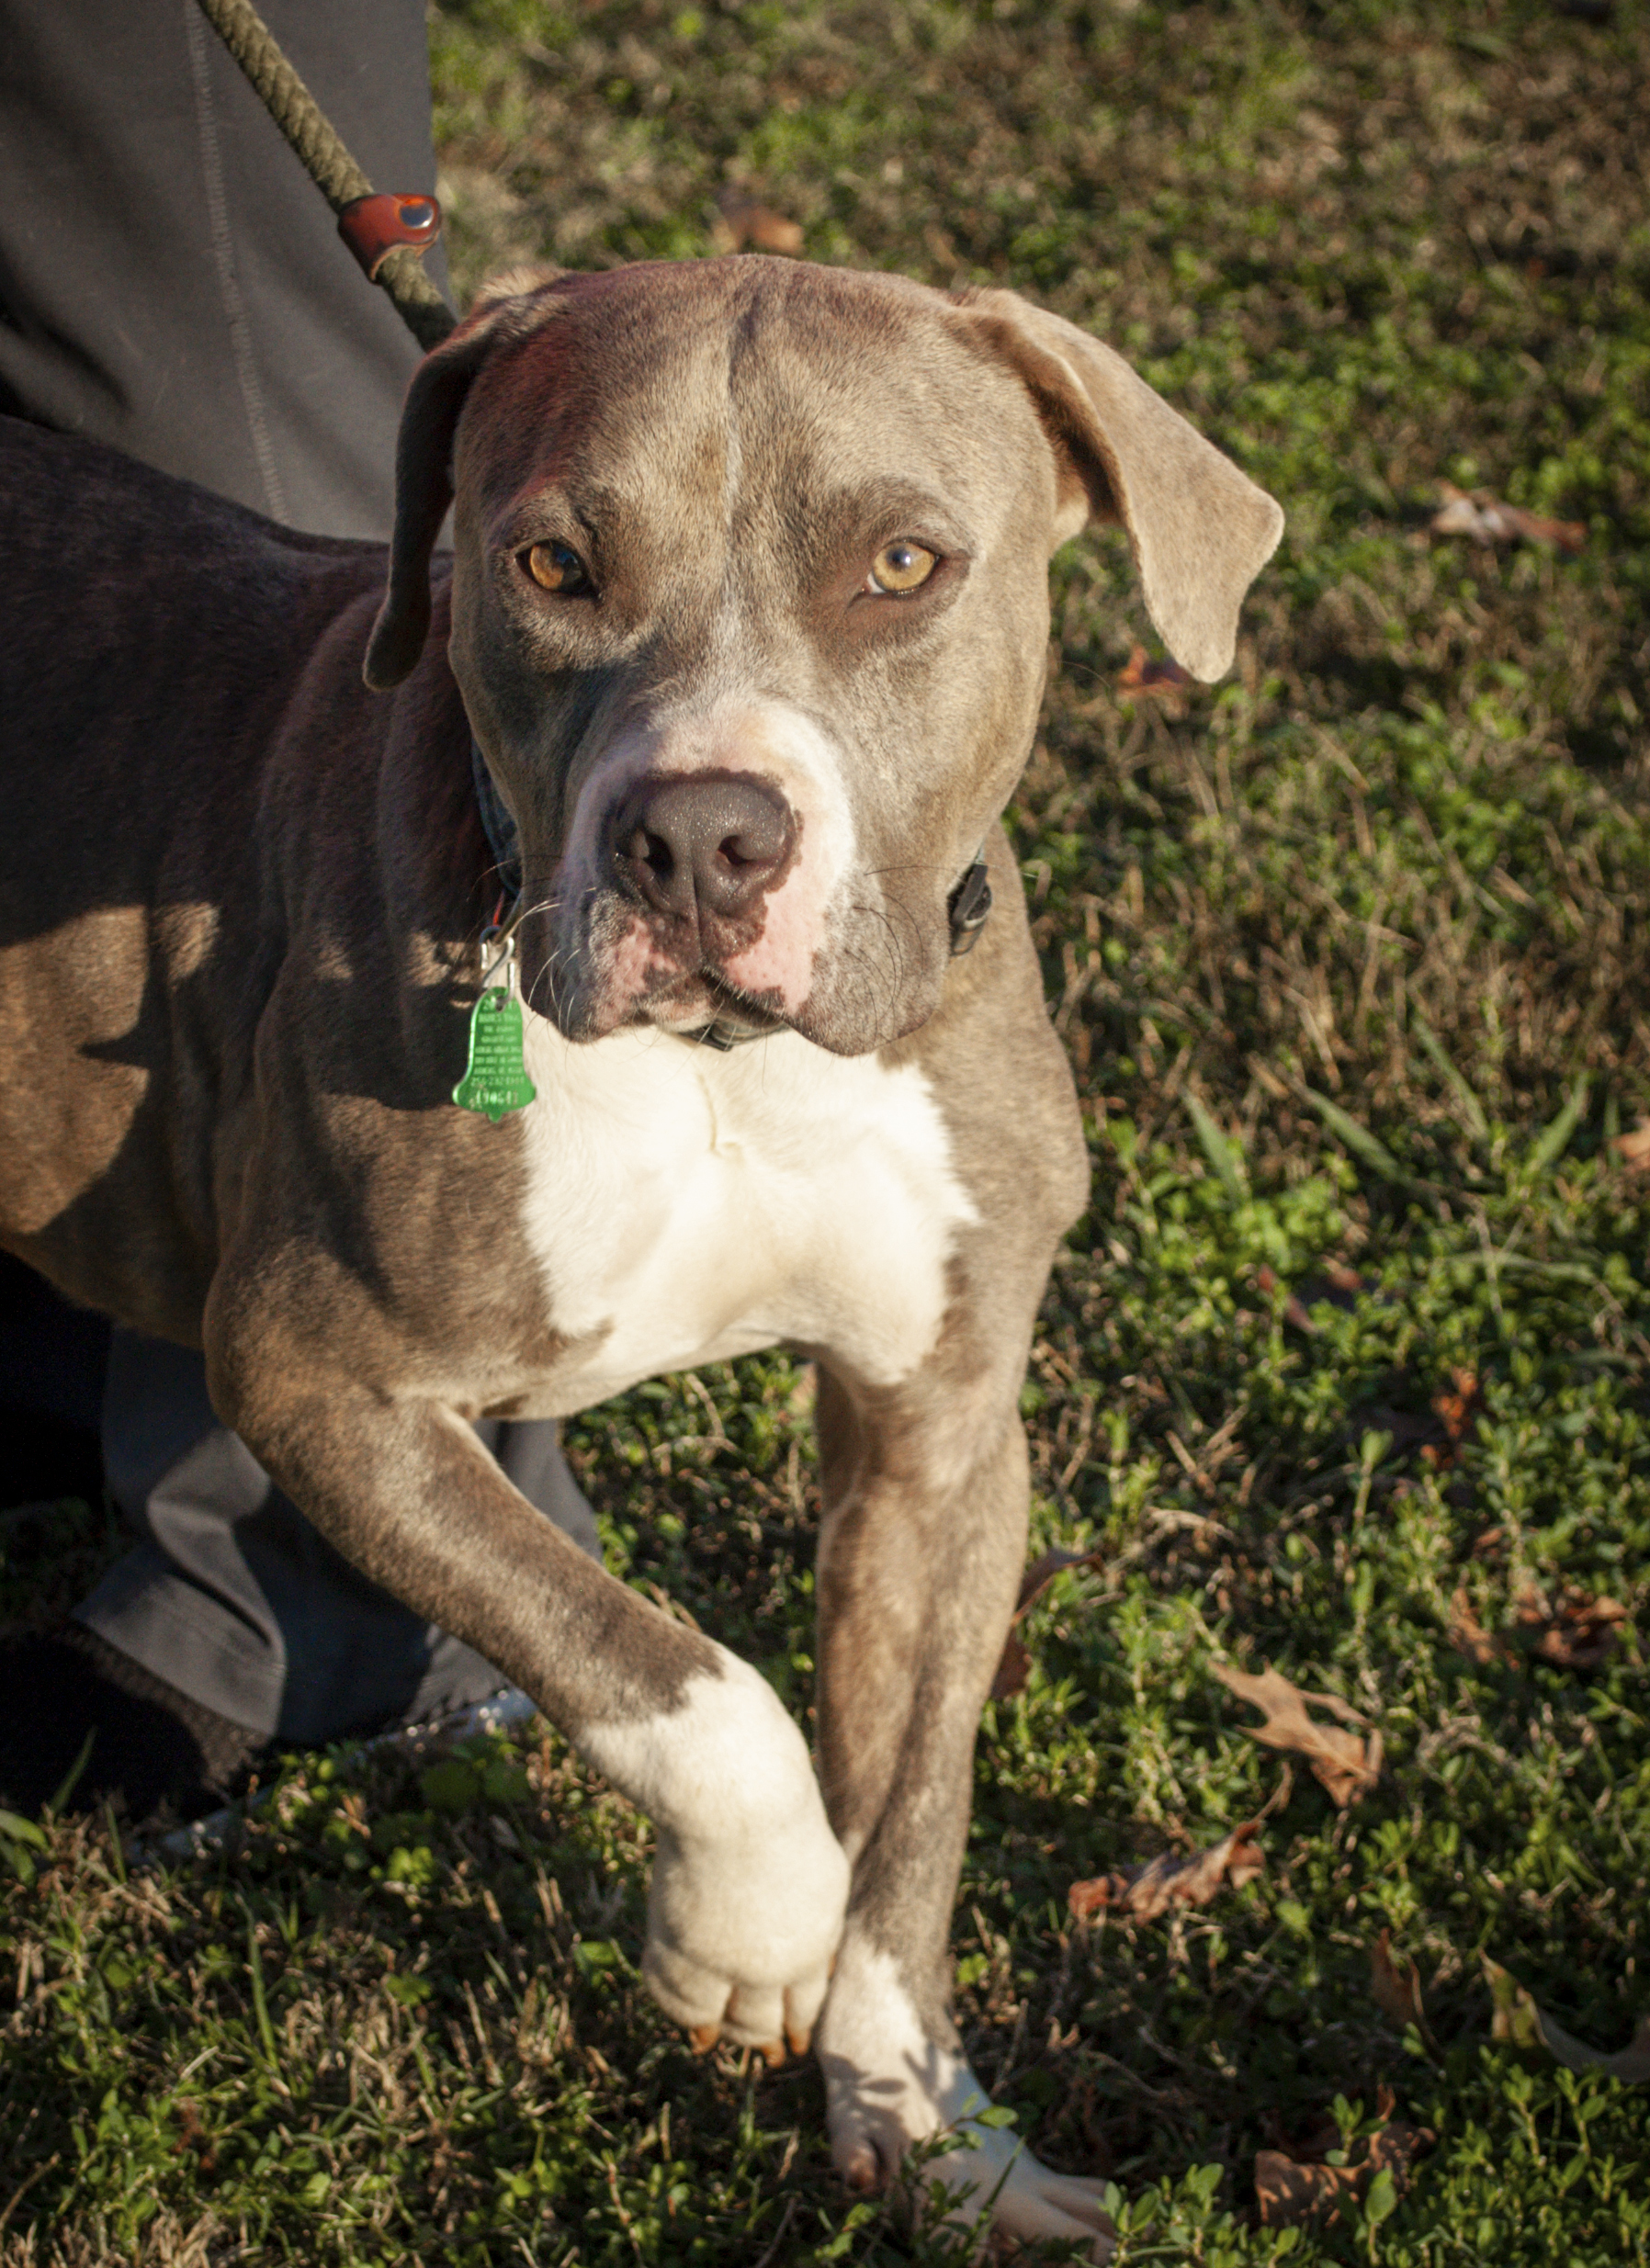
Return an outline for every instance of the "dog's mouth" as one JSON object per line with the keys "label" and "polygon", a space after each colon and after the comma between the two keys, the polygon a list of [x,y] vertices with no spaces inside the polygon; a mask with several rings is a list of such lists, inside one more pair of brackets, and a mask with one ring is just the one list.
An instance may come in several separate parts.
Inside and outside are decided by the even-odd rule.
{"label": "dog's mouth", "polygon": [[734,983],[701,941],[661,937],[661,925],[638,916],[633,908],[605,893],[588,908],[584,922],[568,926],[548,912],[526,915],[519,931],[522,992],[526,1005],[556,1024],[569,1040],[591,1041],[626,1028],[647,1027],[724,1047],[790,1028],[794,1021],[776,994],[763,995]]}
{"label": "dog's mouth", "polygon": [[784,1016],[729,985],[712,970],[702,968],[689,974],[638,1004],[630,1020],[684,1038],[726,1048],[790,1028]]}

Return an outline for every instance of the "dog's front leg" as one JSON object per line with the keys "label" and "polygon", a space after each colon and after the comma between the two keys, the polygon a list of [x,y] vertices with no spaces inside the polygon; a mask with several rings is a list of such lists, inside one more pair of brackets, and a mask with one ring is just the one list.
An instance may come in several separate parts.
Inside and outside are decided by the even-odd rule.
{"label": "dog's front leg", "polygon": [[849,1866],[826,1816],[803,1736],[763,1676],[722,1646],[675,1622],[596,1565],[513,1488],[458,1417],[431,1402],[364,1392],[357,1383],[263,1360],[240,1373],[220,1349],[213,1366],[216,1404],[299,1505],[345,1555],[420,1613],[463,1638],[530,1693],[582,1755],[654,1822],[658,1836],[644,1968],[654,1994],[672,2015],[707,2039],[719,2031],[748,2045],[806,2044],[823,1998],[842,1924]]}
{"label": "dog's front leg", "polygon": [[907,1388],[853,1392],[822,1373],[819,1416],[826,1501],[819,1564],[820,1760],[831,1819],[854,1866],[846,1929],[819,2034],[836,2164],[853,2185],[870,2189],[893,2179],[910,2146],[951,2130],[963,2146],[938,2160],[931,2177],[966,2194],[959,2216],[989,2218],[1013,2237],[1089,2240],[1101,2258],[1108,2248],[1098,2184],[1052,2173],[1003,2129],[973,2121],[988,2101],[965,2058],[950,2014],[950,1919],[967,1834],[975,1730],[1010,1624],[1025,1550],[1028,1460],[1015,1398],[1021,1370],[984,1360],[970,1378],[967,1356],[943,1348],[928,1372]]}

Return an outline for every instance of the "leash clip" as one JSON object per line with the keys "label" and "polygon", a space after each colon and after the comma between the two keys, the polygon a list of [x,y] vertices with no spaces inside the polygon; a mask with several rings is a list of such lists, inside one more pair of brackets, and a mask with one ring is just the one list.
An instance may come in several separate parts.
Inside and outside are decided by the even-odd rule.
{"label": "leash clip", "polygon": [[517,990],[516,940],[514,926],[506,927],[504,920],[505,902],[502,897],[493,919],[483,930],[480,941],[480,990],[502,984],[512,992]]}
{"label": "leash clip", "polygon": [[438,239],[442,225],[441,206],[432,195],[379,192],[356,198],[341,208],[338,218],[338,232],[369,279],[376,281],[382,263],[391,251],[403,246],[421,254]]}

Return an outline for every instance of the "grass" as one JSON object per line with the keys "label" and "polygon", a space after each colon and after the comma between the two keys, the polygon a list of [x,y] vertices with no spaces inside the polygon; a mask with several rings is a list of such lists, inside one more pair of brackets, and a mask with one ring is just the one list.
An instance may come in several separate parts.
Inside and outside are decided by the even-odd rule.
{"label": "grass", "polygon": [[[458,278],[523,255],[585,265],[709,250],[717,189],[734,184],[797,220],[811,257],[1016,285],[1110,338],[1286,504],[1291,532],[1249,605],[1237,674],[1213,693],[1132,701],[1116,681],[1146,623],[1117,542],[1084,538],[1055,563],[1057,677],[1013,814],[1054,1014],[1075,1060],[1094,1151],[1093,1206],[1056,1272],[1024,1398],[1035,1451],[1035,1541],[1098,1551],[1028,1612],[1029,1682],[984,1717],[975,1829],[955,1925],[962,2025],[981,2077],[1048,2159],[1116,2183],[1126,2262],[1615,2264],[1650,2260],[1650,2093],[1493,2037],[1487,1957],[1586,2040],[1618,2048],[1644,2012],[1650,1803],[1645,1656],[1630,1623],[1596,1667],[1543,1656],[1520,1602],[1609,1594],[1644,1624],[1650,1537],[1650,1183],[1611,1145],[1650,1105],[1646,908],[1650,850],[1650,240],[1643,167],[1650,27],[1624,0],[1602,24],[1542,6],[933,0],[886,8],[449,0],[431,30]],[[0,1904],[0,2263],[144,2262],[940,2262],[955,2248],[835,2187],[812,2069],[689,2055],[639,1985],[648,1832],[546,1734],[436,1767],[300,1760],[232,1856],[134,1873],[104,1822],[47,1826]],[[811,1475],[808,1381],[779,1358],[648,1387],[571,1429],[616,1567],[750,1653],[803,1711],[809,1702]],[[1260,1809],[1281,1775],[1211,1668],[1224,1659],[1344,1695],[1380,1725],[1387,1763],[1378,1788],[1344,1813],[1304,1774],[1260,1832],[1269,1872],[1204,1910],[1146,1924],[1067,1918],[1072,1880],[1220,1835]],[[1388,2102],[1437,2137],[1403,2200],[1317,2231],[1255,2225],[1255,2152],[1367,2131]],[[1486,551],[1426,533],[1442,479],[1587,525],[1585,549]],[[6,1609],[26,1619],[109,1548],[99,1513],[6,1534]],[[1397,2029],[1371,1993],[1371,1948],[1383,1930],[1424,1981],[1429,2033]]]}

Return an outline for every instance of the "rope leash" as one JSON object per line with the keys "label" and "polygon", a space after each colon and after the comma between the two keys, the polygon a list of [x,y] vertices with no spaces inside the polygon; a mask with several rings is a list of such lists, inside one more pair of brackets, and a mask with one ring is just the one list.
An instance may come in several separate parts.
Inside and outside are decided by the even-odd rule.
{"label": "rope leash", "polygon": [[421,265],[420,254],[440,234],[441,212],[435,197],[394,193],[377,194],[284,53],[251,0],[198,0],[201,9],[338,218],[340,233],[369,278],[385,289],[419,344],[426,352],[442,343],[456,326],[457,317]]}

